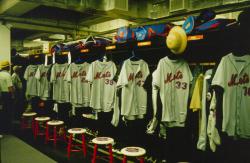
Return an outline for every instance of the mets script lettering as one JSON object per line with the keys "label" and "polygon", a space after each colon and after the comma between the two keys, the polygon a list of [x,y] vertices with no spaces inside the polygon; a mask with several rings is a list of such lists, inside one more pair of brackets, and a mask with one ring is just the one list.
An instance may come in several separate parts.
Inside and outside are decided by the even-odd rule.
{"label": "mets script lettering", "polygon": [[128,81],[133,81],[134,79],[143,78],[143,75],[141,71],[140,70],[137,74],[136,72],[136,76],[135,73],[130,73],[128,77]]}
{"label": "mets script lettering", "polygon": [[44,77],[47,77],[47,72],[42,72],[41,75],[42,79]]}
{"label": "mets script lettering", "polygon": [[79,75],[81,77],[86,76],[86,71],[80,71],[82,72],[74,71],[71,76],[73,78],[77,78]]}
{"label": "mets script lettering", "polygon": [[56,78],[63,77],[65,76],[65,72],[57,72],[56,74]]}
{"label": "mets script lettering", "polygon": [[167,73],[167,77],[166,78],[164,81],[165,84],[169,83],[175,80],[178,80],[183,78],[183,75],[181,71],[177,71],[175,74],[171,73]]}
{"label": "mets script lettering", "polygon": [[32,77],[35,76],[35,72],[30,72],[28,76],[28,77]]}
{"label": "mets script lettering", "polygon": [[245,73],[240,77],[239,78],[238,74],[232,74],[231,77],[230,81],[228,83],[229,88],[230,87],[234,86],[241,85],[249,83],[249,75]]}
{"label": "mets script lettering", "polygon": [[101,72],[97,72],[94,78],[95,79],[99,79],[104,78],[108,77],[107,78],[111,77],[111,73],[108,71],[103,73]]}

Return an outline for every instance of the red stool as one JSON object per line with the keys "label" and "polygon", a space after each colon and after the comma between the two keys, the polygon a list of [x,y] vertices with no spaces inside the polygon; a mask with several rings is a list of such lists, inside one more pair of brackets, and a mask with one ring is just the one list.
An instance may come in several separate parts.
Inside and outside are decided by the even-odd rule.
{"label": "red stool", "polygon": [[132,157],[137,157],[139,159],[140,163],[144,163],[144,158],[143,156],[145,155],[146,151],[145,149],[138,147],[126,147],[122,149],[121,148],[121,152],[123,155],[123,163],[126,163],[127,161],[127,156]]}
{"label": "red stool", "polygon": [[99,157],[101,156],[97,156],[98,146],[99,145],[108,145],[109,151],[109,163],[113,163],[113,159],[112,144],[114,143],[114,139],[113,139],[109,137],[97,137],[92,140],[92,141],[94,144],[94,150],[93,154],[92,163],[95,163],[96,162],[96,158]]}
{"label": "red stool", "polygon": [[[68,132],[70,135],[68,142],[67,151],[67,155],[69,159],[70,157],[71,152],[78,152],[83,151],[84,156],[86,157],[86,152],[85,137],[84,133],[86,133],[86,129],[80,128],[71,128],[73,129],[69,129]],[[72,143],[73,139],[73,134],[74,136],[78,135],[82,135],[81,136],[82,141],[81,144],[74,144]],[[81,149],[72,148],[77,146],[81,146],[82,149]]]}
{"label": "red stool", "polygon": [[40,131],[39,127],[41,126],[39,125],[45,125],[48,120],[49,122],[50,118],[51,117],[36,117],[35,120],[35,128],[34,137],[36,141],[37,136],[40,135],[41,136],[46,135],[46,131],[45,133],[46,130],[44,131]]}
{"label": "red stool", "polygon": [[[28,113],[23,113],[21,119],[21,127],[22,131],[24,129],[31,128],[34,135],[35,131],[35,116],[38,114],[34,112],[26,112]],[[30,120],[31,118],[31,125],[29,124]]]}
{"label": "red stool", "polygon": [[[64,122],[59,120],[50,120],[52,121],[48,121],[46,124],[46,131],[45,140],[45,144],[47,144],[49,140],[53,141],[54,146],[56,146],[58,138],[61,138],[56,135],[58,135],[57,132],[58,127],[57,129],[57,127],[61,126],[63,129],[64,133],[63,134],[63,138],[62,136],[63,140],[67,141],[66,140],[66,135],[64,126]],[[50,127],[53,127],[53,135],[51,136],[50,137],[49,130]]]}

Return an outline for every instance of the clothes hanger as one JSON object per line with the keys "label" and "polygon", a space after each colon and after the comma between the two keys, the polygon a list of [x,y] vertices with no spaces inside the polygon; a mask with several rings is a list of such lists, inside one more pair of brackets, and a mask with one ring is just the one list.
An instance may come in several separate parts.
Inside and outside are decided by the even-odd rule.
{"label": "clothes hanger", "polygon": [[141,59],[139,58],[135,55],[135,53],[133,49],[132,52],[131,50],[132,55],[129,59],[133,61],[137,61]]}

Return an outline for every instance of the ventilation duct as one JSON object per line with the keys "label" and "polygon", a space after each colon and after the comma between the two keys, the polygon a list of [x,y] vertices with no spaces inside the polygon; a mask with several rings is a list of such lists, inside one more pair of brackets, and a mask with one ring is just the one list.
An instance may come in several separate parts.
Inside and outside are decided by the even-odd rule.
{"label": "ventilation duct", "polygon": [[211,7],[218,6],[221,4],[221,0],[194,0],[190,1],[190,6],[192,10],[200,9],[205,8]]}
{"label": "ventilation duct", "polygon": [[188,0],[170,0],[169,3],[169,11],[172,12],[185,11],[187,8]]}

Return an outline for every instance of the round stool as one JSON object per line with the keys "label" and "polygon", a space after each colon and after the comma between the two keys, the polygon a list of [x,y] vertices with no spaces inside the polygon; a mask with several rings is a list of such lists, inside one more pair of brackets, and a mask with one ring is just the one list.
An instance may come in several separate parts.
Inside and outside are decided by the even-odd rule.
{"label": "round stool", "polygon": [[93,154],[92,163],[95,163],[96,161],[97,156],[98,158],[97,153],[98,149],[98,145],[108,145],[109,151],[109,163],[113,163],[113,159],[112,144],[114,143],[114,139],[109,137],[97,137],[92,140],[92,141],[94,144],[94,150]]}
{"label": "round stool", "polygon": [[[68,130],[68,132],[70,135],[68,142],[67,151],[67,155],[69,159],[70,157],[71,152],[78,152],[83,151],[84,156],[86,157],[86,152],[85,137],[86,129],[80,128],[72,128]],[[78,135],[82,135],[81,136],[82,141],[81,144],[74,144],[72,143],[73,139],[73,134],[74,136]],[[81,146],[81,149],[78,149],[72,147],[76,147],[77,146]]]}
{"label": "round stool", "polygon": [[[46,124],[46,131],[45,140],[45,144],[47,144],[47,142],[51,140],[51,142],[52,140],[55,147],[58,139],[57,134],[57,127],[62,126],[63,126],[63,129],[64,133],[62,138],[66,141],[66,135],[64,126],[64,122],[59,120],[50,120],[52,121],[48,121]],[[49,128],[52,127],[53,127],[53,136],[50,136],[49,132]]]}
{"label": "round stool", "polygon": [[[25,112],[27,113],[23,113],[21,119],[21,129],[31,128],[34,135],[35,129],[35,120],[34,120],[36,115],[38,114],[34,112]],[[31,124],[30,126],[29,121],[31,118]]]}
{"label": "round stool", "polygon": [[45,132],[46,130],[44,132],[40,131],[39,130],[40,125],[46,124],[46,122],[50,120],[50,117],[36,117],[35,120],[35,127],[34,138],[36,139],[38,135],[42,136],[47,134]]}
{"label": "round stool", "polygon": [[123,163],[126,163],[127,161],[127,156],[131,157],[135,157],[139,158],[140,162],[140,163],[144,163],[144,159],[143,155],[144,156],[146,152],[146,150],[140,147],[126,147],[122,149],[121,148],[121,152],[123,155]]}

